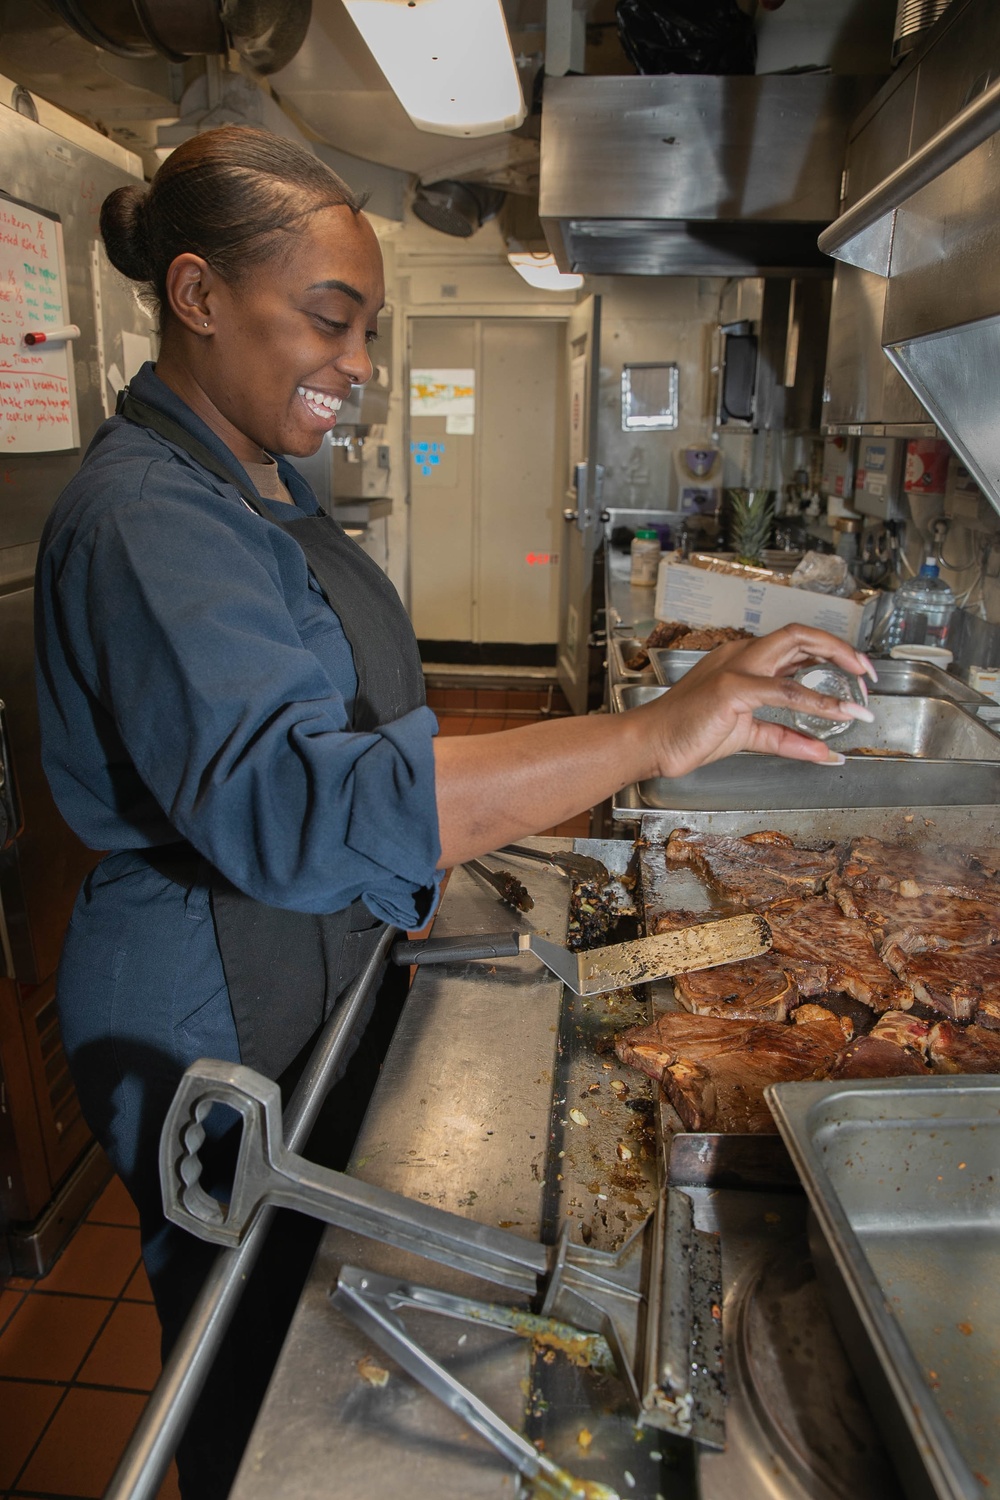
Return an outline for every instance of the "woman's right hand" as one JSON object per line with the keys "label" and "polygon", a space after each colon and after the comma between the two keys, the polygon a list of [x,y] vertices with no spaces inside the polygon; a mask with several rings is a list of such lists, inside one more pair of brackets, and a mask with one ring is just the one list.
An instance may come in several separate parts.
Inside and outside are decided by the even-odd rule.
{"label": "woman's right hand", "polygon": [[822,696],[794,682],[791,673],[814,661],[830,661],[857,677],[876,676],[868,658],[834,636],[807,626],[793,624],[761,638],[728,643],[713,650],[659,699],[632,712],[648,717],[651,759],[649,774],[676,778],[708,763],[747,749],[815,763],[840,764],[843,758],[819,741],[783,725],[754,718],[754,710],[765,707],[799,710],[834,721],[848,717],[871,722],[872,716],[867,707]]}

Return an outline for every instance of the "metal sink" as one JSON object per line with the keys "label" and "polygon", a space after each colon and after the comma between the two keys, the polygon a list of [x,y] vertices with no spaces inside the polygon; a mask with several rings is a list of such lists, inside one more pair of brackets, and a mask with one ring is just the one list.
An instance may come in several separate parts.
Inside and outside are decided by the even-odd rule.
{"label": "metal sink", "polygon": [[[884,695],[872,695],[871,706],[876,717],[873,725],[857,724],[835,738],[831,745],[849,756],[844,766],[825,766],[748,753],[732,756],[679,778],[649,778],[619,798],[615,807],[622,817],[665,808],[744,809],[952,805],[1000,800],[1000,737],[975,718],[971,711],[943,698]],[[614,689],[614,706],[619,712],[651,700],[669,688],[622,684]],[[784,712],[764,711],[763,716],[788,720]],[[856,754],[863,749],[879,752],[871,755]]]}

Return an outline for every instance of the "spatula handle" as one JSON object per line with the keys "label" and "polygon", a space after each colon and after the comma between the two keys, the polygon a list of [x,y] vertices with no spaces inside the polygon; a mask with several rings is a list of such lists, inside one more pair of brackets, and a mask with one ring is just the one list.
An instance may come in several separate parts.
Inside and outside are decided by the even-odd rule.
{"label": "spatula handle", "polygon": [[509,934],[457,936],[404,941],[395,944],[391,950],[393,962],[401,966],[516,956],[520,953],[519,936],[515,931]]}

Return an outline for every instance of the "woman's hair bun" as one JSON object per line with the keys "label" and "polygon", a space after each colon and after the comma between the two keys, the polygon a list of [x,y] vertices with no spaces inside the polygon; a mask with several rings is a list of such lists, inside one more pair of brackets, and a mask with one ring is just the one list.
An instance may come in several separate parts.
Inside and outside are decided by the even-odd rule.
{"label": "woman's hair bun", "polygon": [[154,275],[146,212],[148,191],[137,186],[129,185],[115,189],[103,202],[100,214],[100,229],[109,259],[116,269],[128,278],[137,281],[151,281]]}

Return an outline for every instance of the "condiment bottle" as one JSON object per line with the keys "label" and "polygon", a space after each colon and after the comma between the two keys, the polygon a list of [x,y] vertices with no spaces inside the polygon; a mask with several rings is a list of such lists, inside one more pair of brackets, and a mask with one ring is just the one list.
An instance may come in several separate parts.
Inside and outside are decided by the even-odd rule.
{"label": "condiment bottle", "polygon": [[656,585],[661,553],[660,540],[657,532],[652,529],[638,529],[631,543],[631,559],[630,582],[632,586],[652,587]]}

